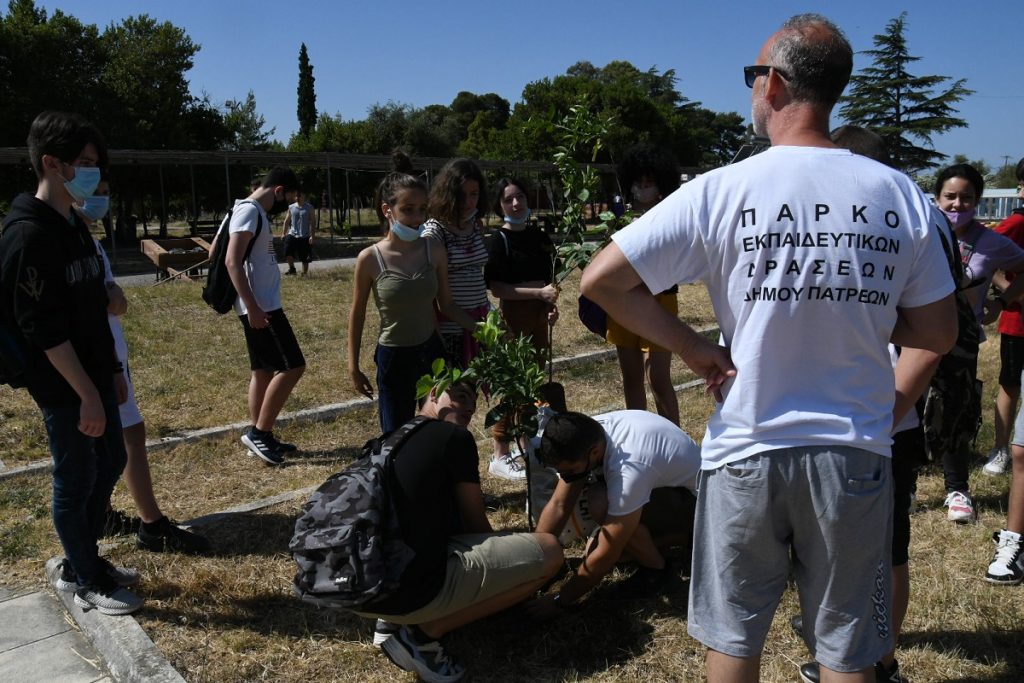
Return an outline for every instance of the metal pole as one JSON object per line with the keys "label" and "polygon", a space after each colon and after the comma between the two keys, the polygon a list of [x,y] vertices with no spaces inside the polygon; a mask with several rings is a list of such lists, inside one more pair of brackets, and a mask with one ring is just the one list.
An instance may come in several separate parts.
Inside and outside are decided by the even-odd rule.
{"label": "metal pole", "polygon": [[225,173],[226,191],[226,210],[230,210],[232,206],[230,184],[230,179],[228,161],[227,157],[225,157],[224,164]]}
{"label": "metal pole", "polygon": [[159,231],[162,238],[168,236],[167,215],[165,196],[163,170],[163,164],[158,164],[158,171],[161,201],[160,227]]}
{"label": "metal pole", "polygon": [[335,216],[333,206],[333,199],[331,163],[329,153],[326,154],[327,176],[328,202],[328,211],[330,218],[330,242],[333,246],[334,240],[335,224],[334,226]]}
{"label": "metal pole", "polygon": [[190,162],[189,167],[191,189],[193,216],[193,220],[191,228],[191,234],[196,236],[198,229],[198,223],[199,219],[198,208],[195,185],[194,174],[194,165]]}
{"label": "metal pole", "polygon": [[[347,168],[345,171],[345,187],[346,197],[344,211],[344,217],[345,221],[351,221],[350,211],[351,213],[351,202],[350,185],[349,172]],[[351,230],[348,234],[348,239],[352,239]]]}

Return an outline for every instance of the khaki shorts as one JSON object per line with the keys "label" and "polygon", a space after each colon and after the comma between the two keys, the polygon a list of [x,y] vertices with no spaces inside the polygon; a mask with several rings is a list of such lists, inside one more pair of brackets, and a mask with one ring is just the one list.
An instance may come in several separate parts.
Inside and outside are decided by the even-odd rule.
{"label": "khaki shorts", "polygon": [[[607,322],[606,341],[619,347],[641,350],[645,352],[668,352],[668,350],[655,344],[620,325],[609,316]],[[656,297],[661,307],[674,316],[678,316],[678,302],[676,293],[658,294]]]}
{"label": "khaki shorts", "polygon": [[422,608],[403,615],[389,615],[359,612],[361,616],[373,618],[380,617],[399,624],[420,624],[444,617],[509,591],[523,584],[541,579],[544,575],[544,554],[536,535],[528,533],[506,533],[502,534],[462,534],[451,537],[448,544],[449,554],[445,581],[435,598]]}

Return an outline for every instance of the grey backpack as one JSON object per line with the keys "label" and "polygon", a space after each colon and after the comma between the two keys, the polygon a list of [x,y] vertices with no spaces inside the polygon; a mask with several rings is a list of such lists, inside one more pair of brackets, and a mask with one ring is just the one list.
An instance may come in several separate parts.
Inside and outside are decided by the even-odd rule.
{"label": "grey backpack", "polygon": [[306,504],[296,524],[289,548],[298,567],[292,590],[304,601],[330,608],[357,609],[372,601],[388,597],[398,588],[401,575],[416,553],[404,542],[390,492],[395,453],[412,434],[430,419],[422,416],[417,416],[386,436],[367,442],[358,461],[343,471],[333,475],[322,484]]}

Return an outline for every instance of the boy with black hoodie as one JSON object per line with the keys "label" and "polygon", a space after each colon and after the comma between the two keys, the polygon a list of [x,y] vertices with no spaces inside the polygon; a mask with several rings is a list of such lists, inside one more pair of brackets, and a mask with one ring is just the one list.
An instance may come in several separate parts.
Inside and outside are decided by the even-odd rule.
{"label": "boy with black hoodie", "polygon": [[126,462],[118,406],[125,398],[126,389],[107,320],[107,298],[102,263],[85,224],[71,208],[93,194],[107,161],[107,148],[97,128],[77,114],[44,111],[33,120],[27,142],[38,185],[34,196],[24,192],[15,199],[0,234],[0,322],[21,336],[26,358],[25,381],[44,418],[53,460],[53,521],[66,556],[53,580],[58,590],[75,591],[75,602],[86,609],[95,608],[105,614],[128,614],[140,608],[143,600],[124,588],[139,581],[138,572],[116,567],[98,555],[97,539],[103,526],[107,502]]}

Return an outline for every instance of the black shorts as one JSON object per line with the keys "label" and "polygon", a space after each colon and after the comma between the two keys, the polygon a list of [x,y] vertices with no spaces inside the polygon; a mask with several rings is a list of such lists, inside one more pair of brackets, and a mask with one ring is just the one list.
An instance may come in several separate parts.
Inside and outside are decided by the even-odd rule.
{"label": "black shorts", "polygon": [[892,477],[894,498],[892,548],[892,567],[907,564],[909,557],[910,531],[910,511],[911,497],[916,488],[918,469],[924,457],[924,438],[922,428],[918,426],[898,433],[893,437],[892,456]]}
{"label": "black shorts", "polygon": [[999,377],[999,385],[1005,387],[1020,387],[1022,371],[1024,371],[1024,337],[1005,334],[1000,334],[1000,355],[1001,365]]}
{"label": "black shorts", "polygon": [[280,372],[305,366],[305,360],[293,331],[282,308],[267,313],[270,319],[268,326],[261,329],[254,329],[250,326],[247,314],[239,317],[244,330],[251,369],[273,372]]}
{"label": "black shorts", "polygon": [[288,233],[284,238],[283,247],[284,255],[286,258],[290,256],[303,262],[308,263],[310,260],[311,249],[308,237],[297,237]]}

